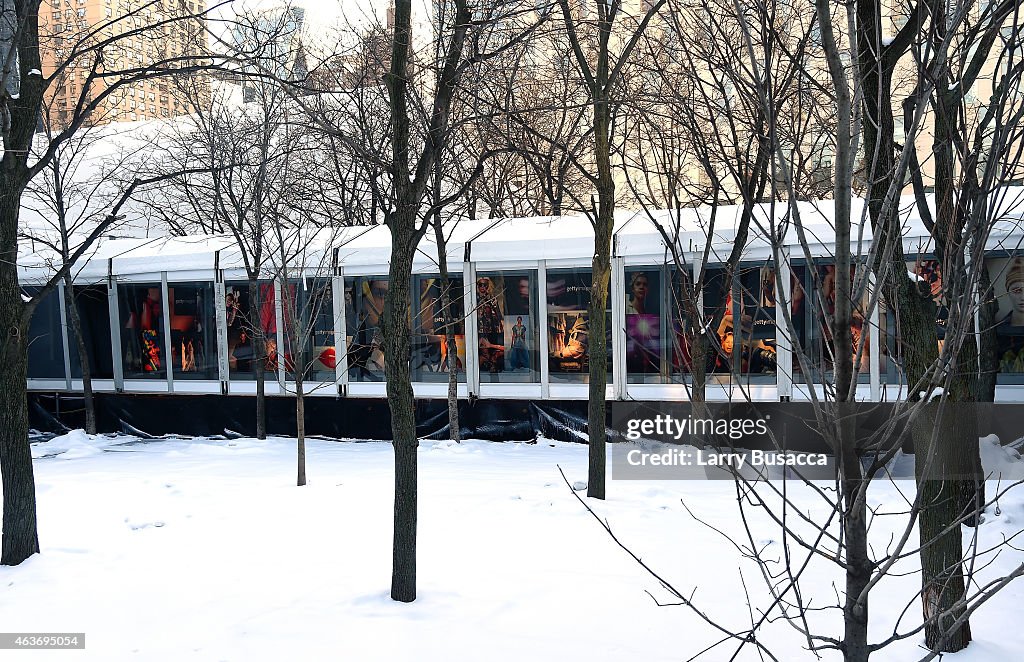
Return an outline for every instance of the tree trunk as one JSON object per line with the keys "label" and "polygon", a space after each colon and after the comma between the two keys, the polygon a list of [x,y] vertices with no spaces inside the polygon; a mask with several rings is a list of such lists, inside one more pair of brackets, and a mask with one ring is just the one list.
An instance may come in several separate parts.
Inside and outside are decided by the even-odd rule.
{"label": "tree trunk", "polygon": [[266,359],[266,339],[261,320],[261,302],[258,282],[256,278],[250,278],[248,284],[250,305],[249,324],[252,335],[253,352],[256,386],[256,439],[265,440],[267,435],[266,424],[266,404],[264,363]]}
{"label": "tree trunk", "polygon": [[97,433],[97,427],[94,398],[91,377],[91,366],[89,360],[88,351],[85,343],[71,275],[64,276],[65,292],[65,302],[67,314],[70,320],[75,343],[78,349],[79,358],[83,387],[83,394],[85,414],[85,432],[93,435]]}
{"label": "tree trunk", "polygon": [[956,444],[950,442],[969,432],[959,420],[958,412],[940,412],[938,403],[928,403],[914,426],[915,442],[916,472],[920,513],[919,524],[922,576],[922,604],[925,623],[925,642],[928,649],[946,652],[956,652],[966,647],[972,639],[969,620],[953,631],[952,625],[964,612],[965,585],[962,565],[963,555],[960,527],[944,532],[948,526],[962,517],[962,493],[950,488],[956,484],[948,474],[962,464],[962,459],[956,457]]}
{"label": "tree trunk", "polygon": [[[963,518],[965,512],[979,495],[975,489],[981,481],[980,452],[975,429],[968,431],[962,410],[971,409],[974,387],[968,375],[977,375],[978,369],[974,330],[974,307],[954,301],[947,321],[946,354],[952,358],[953,370],[947,399],[955,405],[954,414],[938,430],[936,447],[928,449],[939,474],[925,475],[919,489],[922,512],[919,523],[922,547],[921,556],[926,645],[939,652],[956,652],[966,647],[971,639],[969,621],[951,630],[957,617],[963,613],[962,606],[956,607],[964,597],[965,589],[962,567],[963,545],[960,526],[950,526]],[[957,187],[952,141],[958,131],[954,121],[962,98],[950,90],[952,81],[948,68],[942,67],[938,74],[934,94],[934,121],[932,150],[935,172],[935,228],[937,252],[947,281],[946,288],[955,283],[950,297],[971,296],[962,285],[965,276],[963,255],[968,238],[949,234],[954,230],[962,232],[954,199]],[[935,20],[945,25],[947,8],[945,2],[934,2]]]}
{"label": "tree trunk", "polygon": [[300,370],[302,369],[298,367],[295,374],[296,402],[297,442],[297,486],[302,486],[306,485],[306,460],[305,437],[305,411],[303,379]]}
{"label": "tree trunk", "polygon": [[608,359],[605,312],[607,305],[610,274],[610,249],[611,227],[609,223],[605,232],[603,228],[595,235],[596,249],[593,261],[593,277],[589,309],[588,351],[589,355],[589,392],[588,415],[589,451],[588,496],[604,500],[606,493],[606,394]]}
{"label": "tree trunk", "polygon": [[417,462],[418,439],[416,432],[415,410],[410,369],[410,337],[409,322],[411,273],[414,250],[415,209],[400,208],[389,225],[392,235],[392,251],[389,275],[389,289],[386,296],[383,326],[384,336],[386,388],[388,394],[395,459],[395,483],[393,549],[393,566],[391,596],[395,601],[412,602],[416,597],[416,553],[418,473]]}
{"label": "tree trunk", "polygon": [[3,517],[1,565],[17,565],[39,551],[33,466],[28,436],[27,378],[27,339],[28,320],[23,319],[23,300],[17,277],[17,233],[20,210],[20,188],[14,181],[14,176],[5,169],[0,174],[0,334],[0,392],[3,396],[0,400],[0,471],[2,475]]}
{"label": "tree trunk", "polygon": [[864,592],[871,580],[874,566],[870,558],[868,544],[866,496],[867,486],[864,481],[854,438],[855,430],[853,407],[843,403],[837,403],[839,418],[838,424],[844,501],[843,508],[846,574],[845,579],[845,596],[843,608],[844,632],[842,647],[845,662],[868,662],[870,651],[868,640],[869,607],[868,594]]}
{"label": "tree trunk", "polygon": [[[282,277],[280,281],[281,287],[281,303],[283,311],[283,327],[286,332],[286,347],[278,350],[284,351],[285,369],[289,369],[288,357],[291,356],[290,367],[295,387],[296,399],[297,476],[297,486],[303,486],[307,484],[306,472],[304,377],[307,365],[306,340],[312,332],[312,325],[317,315],[317,309],[320,303],[315,296],[312,301],[317,304],[305,312],[300,309],[297,295],[289,288],[286,277]],[[307,317],[309,321],[309,328],[303,322]],[[282,264],[286,264],[286,257],[282,255]]]}
{"label": "tree trunk", "polygon": [[[448,412],[450,432],[450,439],[457,442],[461,442],[461,433],[458,406],[458,367],[457,344],[452,330],[449,325],[445,335],[445,339],[447,350],[447,369],[449,370],[447,399],[448,403]],[[447,308],[448,303],[442,304]]]}
{"label": "tree trunk", "polygon": [[[874,157],[866,177],[871,184],[868,191],[868,204],[875,240],[882,249],[891,248],[889,265],[885,265],[891,275],[884,294],[898,315],[896,334],[902,340],[904,373],[912,389],[919,389],[927,370],[938,358],[935,312],[930,293],[919,292],[907,276],[900,229],[895,209],[883,214],[884,199],[891,187],[901,187],[896,178],[895,145],[892,102],[892,77],[897,55],[878,42],[877,35],[881,33],[879,5],[871,0],[857,0],[859,56],[863,87],[864,120],[862,124],[864,140],[863,152]],[[920,549],[925,621],[935,617],[936,609],[959,590],[947,584],[963,581],[961,571],[952,572],[949,559],[962,559],[962,542],[959,530],[940,533],[960,517],[958,505],[963,503],[962,484],[947,483],[939,473],[932,477],[918,476],[918,496],[921,508],[918,525],[922,543],[936,541]],[[926,643],[935,650],[953,652],[966,646],[970,639],[969,623],[965,621],[958,632],[943,636],[936,633],[936,629],[952,621],[945,619],[926,629]],[[945,447],[952,439],[944,434],[934,446],[929,431],[916,426],[912,429],[916,464],[923,467],[931,455],[951,451]],[[943,160],[948,155],[940,143],[949,139],[938,112],[935,126],[937,207],[943,205],[945,178],[950,172]],[[947,337],[965,320],[955,320],[952,308],[947,325]],[[913,402],[921,398],[918,392],[910,392],[908,399]],[[945,11],[940,8],[932,19],[941,21]],[[938,91],[940,98],[947,84],[939,80]],[[884,266],[878,263],[872,266],[879,272]],[[949,265],[941,254],[940,261]],[[976,454],[976,440],[972,445]]]}
{"label": "tree trunk", "polygon": [[[446,251],[446,242],[440,216],[440,210],[436,210],[433,223],[438,254],[441,286],[441,313],[446,345],[446,367],[448,371],[448,390],[447,394],[450,437],[453,441],[460,442],[461,434],[458,410],[458,358],[454,330],[455,319],[452,313],[451,294]],[[439,182],[435,187],[435,205],[439,196]],[[437,183],[441,180],[439,172],[435,176]]]}
{"label": "tree trunk", "polygon": [[[595,158],[597,173],[597,206],[593,219],[595,248],[592,264],[592,280],[591,295],[588,309],[589,321],[588,337],[589,373],[588,430],[589,438],[588,496],[604,500],[606,493],[606,395],[608,360],[605,312],[607,305],[610,280],[610,259],[612,235],[614,226],[615,188],[611,164],[611,113],[607,40],[599,50],[595,77],[594,114]],[[601,31],[610,30],[610,25],[602,25]]]}

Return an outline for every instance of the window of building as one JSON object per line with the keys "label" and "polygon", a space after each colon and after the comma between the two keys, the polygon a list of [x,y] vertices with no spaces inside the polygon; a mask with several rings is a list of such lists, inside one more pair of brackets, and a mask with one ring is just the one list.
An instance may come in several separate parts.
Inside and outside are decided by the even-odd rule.
{"label": "window of building", "polygon": [[740,268],[731,278],[724,268],[708,268],[704,292],[704,314],[707,319],[719,319],[709,354],[707,366],[710,373],[742,375],[774,375],[777,370],[775,307],[775,282],[774,269],[769,266]]}
{"label": "window of building", "polygon": [[[99,379],[113,379],[113,360],[107,287],[103,285],[92,286],[78,286],[74,288],[75,303],[78,309],[82,333],[82,338],[90,370],[91,377]],[[82,378],[80,353],[73,327],[69,319],[69,353],[72,378]]]}
{"label": "window of building", "polygon": [[123,374],[125,378],[165,378],[167,367],[167,346],[163,323],[164,307],[160,283],[146,283],[144,284],[118,285],[118,294],[121,330]]}
{"label": "window of building", "polygon": [[[449,278],[448,288],[446,293],[439,275],[418,275],[413,278],[413,292],[417,293],[412,303],[411,367],[413,381],[424,382],[447,382],[450,364],[447,337],[449,329],[454,337],[456,357],[454,362],[458,381],[465,381],[466,352],[465,341],[465,325],[463,299],[463,280],[461,276]],[[449,310],[446,316],[442,303],[445,293],[449,301]]]}
{"label": "window of building", "polygon": [[216,317],[214,301],[213,283],[176,283],[168,288],[169,307],[168,311],[171,333],[171,362],[175,379],[219,379],[216,356]]}
{"label": "window of building", "polygon": [[554,269],[547,272],[546,292],[547,296],[547,317],[549,380],[553,382],[588,382],[591,351],[600,351],[602,344],[608,356],[608,377],[610,381],[612,365],[610,309],[606,309],[605,338],[591,338],[588,307],[590,302],[592,273],[590,269]]}
{"label": "window of building", "polygon": [[331,278],[307,279],[302,301],[302,310],[305,321],[304,325],[308,332],[305,351],[306,379],[321,382],[336,382],[336,368],[338,359],[334,329],[334,310]]}
{"label": "window of building", "polygon": [[[799,266],[793,268],[791,304],[791,312],[797,338],[804,352],[806,364],[812,373],[803,377],[812,381],[828,379],[834,368],[833,335],[825,314],[832,315],[835,309],[836,286],[835,281],[835,265],[819,265],[813,267]],[[866,290],[863,299],[853,305],[851,327],[853,350],[860,357],[857,366],[859,382],[868,382],[870,375],[870,317],[869,313],[870,297]],[[793,368],[794,374],[803,374],[798,358],[794,354]],[[855,286],[859,277],[855,272],[851,271]],[[887,360],[884,353],[879,358],[883,363]]]}
{"label": "window of building", "polygon": [[359,382],[384,381],[384,351],[382,329],[382,319],[384,312],[384,299],[389,289],[388,279],[384,276],[360,276],[345,278],[346,331],[348,351],[349,380]]}
{"label": "window of building", "polygon": [[[28,378],[36,378],[61,379],[65,377],[64,364],[64,353],[59,292],[55,289],[41,300],[32,318],[28,334]],[[27,295],[33,296],[40,288],[25,288]]]}
{"label": "window of building", "polygon": [[540,379],[539,324],[536,269],[511,272],[479,272],[475,284],[480,373],[480,382],[514,382],[537,383]]}
{"label": "window of building", "polygon": [[631,383],[659,383],[668,372],[667,367],[671,340],[666,327],[669,309],[661,269],[657,267],[627,268],[625,272],[626,293],[623,303],[625,308],[626,358],[627,380]]}
{"label": "window of building", "polygon": [[1013,253],[1005,257],[985,260],[992,289],[991,296],[999,306],[996,315],[996,357],[998,364],[997,383],[1024,383],[1024,256]]}
{"label": "window of building", "polygon": [[[251,300],[248,281],[228,282],[225,287],[225,297],[229,374],[231,379],[250,379],[255,377],[257,361],[261,361],[265,372],[277,373],[277,324],[274,286],[271,282],[260,281],[257,286],[257,305]],[[256,335],[262,335],[262,342],[256,342]]]}

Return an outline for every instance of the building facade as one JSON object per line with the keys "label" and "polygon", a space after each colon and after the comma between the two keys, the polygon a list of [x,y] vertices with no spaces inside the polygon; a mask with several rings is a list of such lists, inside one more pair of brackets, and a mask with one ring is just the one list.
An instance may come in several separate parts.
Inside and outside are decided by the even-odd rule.
{"label": "building facade", "polygon": [[82,108],[117,82],[127,77],[140,79],[111,93],[90,116],[90,123],[97,123],[168,118],[191,112],[193,105],[169,77],[146,78],[146,70],[174,68],[207,51],[207,40],[204,22],[205,0],[164,0],[155,3],[136,0],[42,0],[39,11],[40,47],[44,76],[52,76],[46,99],[46,111],[51,122],[58,126],[71,120]]}

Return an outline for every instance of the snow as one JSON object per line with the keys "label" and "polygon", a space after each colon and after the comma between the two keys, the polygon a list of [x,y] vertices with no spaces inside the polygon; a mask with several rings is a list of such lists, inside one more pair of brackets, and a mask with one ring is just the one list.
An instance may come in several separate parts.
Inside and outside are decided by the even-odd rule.
{"label": "snow", "polygon": [[[390,601],[393,452],[390,444],[307,440],[309,486],[296,488],[294,439],[140,439],[129,436],[92,436],[76,431],[33,445],[42,552],[16,567],[0,567],[0,619],[6,632],[86,632],[86,651],[75,659],[113,660],[645,660],[684,660],[719,638],[684,607],[658,607],[645,590],[664,602],[672,598],[613,542],[562,481],[559,466],[574,489],[586,489],[587,446],[561,443],[420,442],[418,599],[409,605]],[[739,569],[756,605],[766,602],[756,571],[729,542],[688,516],[680,500],[700,518],[738,536],[735,487],[728,481],[608,481],[608,501],[586,500],[628,547],[713,617],[737,629],[750,622]],[[981,608],[971,621],[975,641],[964,653],[943,658],[955,662],[1023,659],[1024,630],[1015,624],[1024,584],[1016,582]],[[909,601],[907,625],[918,615],[918,576],[883,579],[871,601],[872,639],[884,637]],[[1010,492],[977,531],[982,549],[1017,532],[1024,517],[1024,493]],[[777,621],[759,635],[784,660],[813,660],[803,641],[787,624]],[[843,576],[829,563],[812,564],[806,578],[807,595],[832,601]],[[873,485],[869,500],[878,513],[900,510],[911,482]],[[980,444],[988,471],[1020,465],[1016,451],[986,437]],[[915,660],[924,655],[916,636],[872,656],[873,660]],[[1024,553],[1008,548],[980,573],[981,583],[1020,564]],[[874,517],[871,532],[883,549],[899,517]],[[752,521],[758,546],[779,545],[778,531],[766,521]],[[4,661],[66,659],[68,653],[4,653]],[[835,614],[817,613],[810,620],[833,636],[841,626]],[[809,511],[819,507],[815,497],[791,481],[794,497]],[[730,651],[710,655],[700,659],[729,659]],[[737,659],[758,659],[752,648]]]}

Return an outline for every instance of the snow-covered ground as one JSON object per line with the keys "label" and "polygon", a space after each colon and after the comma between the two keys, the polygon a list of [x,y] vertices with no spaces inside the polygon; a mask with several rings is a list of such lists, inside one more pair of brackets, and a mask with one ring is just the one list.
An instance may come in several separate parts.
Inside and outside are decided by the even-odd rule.
{"label": "snow-covered ground", "polygon": [[[564,485],[557,464],[572,482],[586,480],[586,446],[540,440],[539,444],[423,442],[420,449],[419,598],[410,605],[390,601],[393,456],[389,443],[308,442],[309,486],[295,487],[294,440],[140,440],[129,437],[92,437],[76,432],[34,446],[42,552],[17,567],[0,567],[0,630],[7,632],[86,632],[85,651],[2,652],[2,660],[616,660],[684,660],[721,638],[685,607],[658,606],[651,597],[671,603],[672,597],[609,538]],[[626,545],[711,617],[736,630],[749,625],[750,613],[739,571],[755,605],[767,600],[759,575],[734,546],[686,513],[681,500],[703,521],[740,536],[734,487],[729,481],[646,482],[610,480],[608,501],[592,504]],[[972,621],[975,641],[966,652],[945,659],[966,662],[1024,659],[1024,629],[1018,626],[1024,582],[1014,584],[985,605]],[[885,637],[908,602],[907,627],[918,620],[917,575],[883,580],[871,599],[872,638]],[[979,529],[983,549],[1024,527],[1024,492],[1007,495]],[[803,639],[782,621],[766,627],[760,636],[781,660],[812,660]],[[825,562],[810,568],[804,588],[819,607],[834,600],[843,575]],[[911,482],[874,486],[871,505],[895,512]],[[923,655],[917,635],[873,657],[879,660],[914,660]],[[1007,549],[983,571],[981,580],[1004,573],[1024,561],[1024,553]],[[779,533],[763,518],[754,517],[755,541],[759,546],[779,547]],[[814,614],[811,623],[829,636],[842,634],[838,612]],[[882,550],[900,517],[878,517],[872,532]],[[797,489],[799,502],[813,515],[821,506],[809,492]],[[728,660],[736,645],[718,647],[701,659]],[[987,449],[989,459],[1003,457],[997,447]],[[758,659],[752,647],[738,659]]]}

